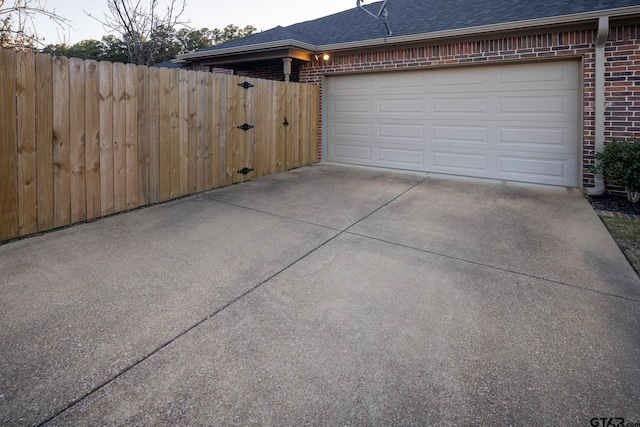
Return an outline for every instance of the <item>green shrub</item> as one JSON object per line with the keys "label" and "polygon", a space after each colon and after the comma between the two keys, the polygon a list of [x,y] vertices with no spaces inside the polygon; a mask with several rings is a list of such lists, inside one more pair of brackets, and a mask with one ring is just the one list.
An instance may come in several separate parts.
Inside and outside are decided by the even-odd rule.
{"label": "green shrub", "polygon": [[635,140],[623,141],[613,140],[606,144],[603,151],[596,153],[595,157],[600,163],[592,169],[594,173],[601,173],[605,179],[612,183],[625,187],[627,189],[629,200],[631,200],[631,193],[635,193],[640,192],[640,143]]}

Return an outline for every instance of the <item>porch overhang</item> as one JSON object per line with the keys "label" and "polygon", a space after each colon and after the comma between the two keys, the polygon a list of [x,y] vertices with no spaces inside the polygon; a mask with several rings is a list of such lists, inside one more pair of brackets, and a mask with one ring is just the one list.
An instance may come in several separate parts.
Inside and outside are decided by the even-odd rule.
{"label": "porch overhang", "polygon": [[204,50],[178,55],[177,61],[183,63],[197,62],[203,65],[222,66],[230,67],[242,64],[275,59],[290,58],[305,61],[310,61],[315,51],[315,46],[294,40],[286,40],[282,41],[272,42],[252,45],[228,48]]}

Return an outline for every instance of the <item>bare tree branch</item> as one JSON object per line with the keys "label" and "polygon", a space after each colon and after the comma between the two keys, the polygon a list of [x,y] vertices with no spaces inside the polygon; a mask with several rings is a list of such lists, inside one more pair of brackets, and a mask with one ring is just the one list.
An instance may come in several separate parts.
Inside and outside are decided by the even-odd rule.
{"label": "bare tree branch", "polygon": [[36,50],[38,46],[44,46],[43,39],[37,34],[36,18],[47,18],[53,21],[60,30],[66,30],[71,28],[70,20],[62,17],[53,10],[47,10],[46,1],[38,0],[0,0],[0,47],[21,50]]}
{"label": "bare tree branch", "polygon": [[163,16],[159,14],[159,0],[146,0],[149,3],[143,3],[144,0],[107,0],[107,5],[110,13],[104,13],[101,19],[95,17],[85,11],[86,14],[102,24],[106,32],[114,33],[125,42],[130,62],[140,65],[152,65],[156,62],[158,54],[170,41],[161,35],[167,34],[168,29],[173,30],[178,26],[186,26],[189,21],[181,21],[180,17],[186,8],[186,0],[171,0]]}

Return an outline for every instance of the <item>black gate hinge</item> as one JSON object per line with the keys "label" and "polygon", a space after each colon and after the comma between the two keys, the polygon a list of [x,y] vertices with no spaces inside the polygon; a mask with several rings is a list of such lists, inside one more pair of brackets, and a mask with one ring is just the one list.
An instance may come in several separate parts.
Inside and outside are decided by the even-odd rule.
{"label": "black gate hinge", "polygon": [[249,83],[246,81],[242,83],[239,83],[238,86],[240,86],[244,88],[245,89],[247,89],[251,87],[254,87],[254,85]]}
{"label": "black gate hinge", "polygon": [[246,175],[250,172],[254,170],[254,169],[249,168],[245,167],[242,169],[237,171],[237,173],[241,174]]}
{"label": "black gate hinge", "polygon": [[248,130],[253,128],[255,126],[244,123],[243,125],[239,126],[237,126],[238,129],[242,129],[244,131],[248,131]]}

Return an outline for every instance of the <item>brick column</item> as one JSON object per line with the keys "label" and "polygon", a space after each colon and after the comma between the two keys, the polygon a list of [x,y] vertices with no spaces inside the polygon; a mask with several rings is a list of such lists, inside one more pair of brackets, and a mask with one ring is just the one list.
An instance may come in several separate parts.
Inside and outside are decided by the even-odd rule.
{"label": "brick column", "polygon": [[285,83],[290,81],[291,67],[292,63],[292,58],[283,58],[283,67],[285,79]]}

